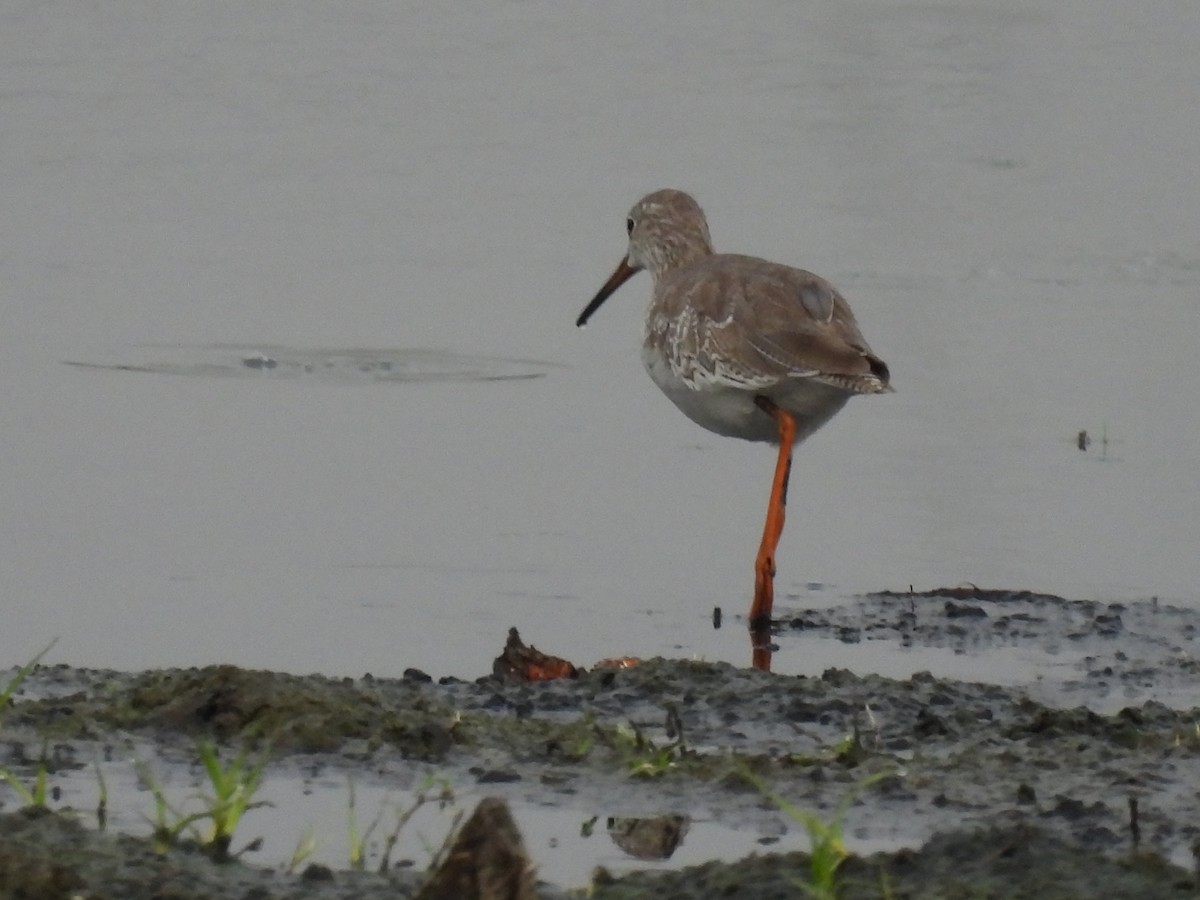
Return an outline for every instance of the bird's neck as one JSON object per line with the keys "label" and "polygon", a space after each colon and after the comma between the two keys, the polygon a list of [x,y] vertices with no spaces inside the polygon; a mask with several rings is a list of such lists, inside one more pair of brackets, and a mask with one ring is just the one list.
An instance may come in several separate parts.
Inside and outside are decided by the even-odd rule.
{"label": "bird's neck", "polygon": [[714,251],[706,235],[694,235],[678,234],[670,237],[658,245],[658,251],[650,262],[651,273],[656,281],[669,272],[692,264],[706,257],[713,255]]}

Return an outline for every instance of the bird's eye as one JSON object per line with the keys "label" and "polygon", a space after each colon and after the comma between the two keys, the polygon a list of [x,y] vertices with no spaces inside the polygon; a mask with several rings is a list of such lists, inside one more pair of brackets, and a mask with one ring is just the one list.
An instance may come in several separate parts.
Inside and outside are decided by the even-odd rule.
{"label": "bird's eye", "polygon": [[631,235],[635,224],[633,218],[629,217],[626,222],[627,234]]}

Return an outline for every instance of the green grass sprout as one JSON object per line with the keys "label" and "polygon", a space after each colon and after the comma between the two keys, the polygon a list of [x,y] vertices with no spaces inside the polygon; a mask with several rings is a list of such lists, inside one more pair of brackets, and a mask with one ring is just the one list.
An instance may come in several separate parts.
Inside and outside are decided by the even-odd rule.
{"label": "green grass sprout", "polygon": [[317,842],[313,825],[308,825],[302,834],[290,859],[285,868],[288,874],[292,874],[314,854],[317,847]]}
{"label": "green grass sprout", "polygon": [[847,812],[863,791],[878,782],[896,775],[891,771],[880,772],[866,778],[845,794],[837,805],[831,818],[827,821],[811,811],[799,807],[772,791],[762,779],[747,769],[741,769],[741,775],[791,819],[805,828],[809,838],[809,881],[797,883],[805,895],[813,900],[837,900],[839,894],[837,877],[838,871],[849,855],[844,842],[844,825]]}
{"label": "green grass sprout", "polygon": [[[202,817],[210,819],[211,827],[207,844],[214,857],[221,860],[229,858],[229,848],[238,826],[247,811],[269,805],[268,801],[256,801],[252,799],[261,786],[263,774],[270,757],[269,750],[263,750],[255,761],[250,761],[244,746],[226,765],[222,765],[215,744],[202,739],[197,746],[199,757],[208,777],[212,792],[203,798],[208,805]],[[256,842],[252,842],[240,852],[256,849]]]}
{"label": "green grass sprout", "polygon": [[[48,793],[48,777],[47,746],[44,741],[33,787],[29,789],[13,772],[0,766],[0,783],[8,783],[24,807],[45,807]],[[41,651],[21,668],[17,672],[0,690],[0,725],[16,691],[41,660],[57,642],[56,637]]]}

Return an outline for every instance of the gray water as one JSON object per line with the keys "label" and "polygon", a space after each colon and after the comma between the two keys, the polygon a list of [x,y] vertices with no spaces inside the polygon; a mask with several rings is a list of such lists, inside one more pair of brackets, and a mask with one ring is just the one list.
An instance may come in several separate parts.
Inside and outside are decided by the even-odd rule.
{"label": "gray water", "polygon": [[[625,211],[648,189],[687,188],[705,205],[717,247],[807,267],[833,280],[851,300],[867,338],[893,370],[896,395],[857,399],[796,453],[788,525],[779,549],[778,614],[866,591],[970,582],[1108,600],[1154,596],[1194,606],[1200,597],[1197,359],[1200,342],[1200,4],[1181,2],[940,2],[567,4],[511,1],[491,4],[7,4],[0,33],[0,116],[5,180],[0,231],[0,429],[1,664],[24,661],[57,636],[49,661],[124,668],[225,662],[303,672],[482,674],[514,624],[528,641],[585,665],[603,656],[665,654],[749,662],[743,627],[774,451],[707,434],[675,411],[641,371],[638,348],[649,277],[634,279],[580,332],[572,321],[623,253]],[[815,672],[839,658],[790,650],[784,636],[776,671]],[[730,625],[711,630],[715,605]]]}

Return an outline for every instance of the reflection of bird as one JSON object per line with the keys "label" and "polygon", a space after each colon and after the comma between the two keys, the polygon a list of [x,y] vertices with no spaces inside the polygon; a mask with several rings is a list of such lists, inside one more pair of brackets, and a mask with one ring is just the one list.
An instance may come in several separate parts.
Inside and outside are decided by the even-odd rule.
{"label": "reflection of bird", "polygon": [[846,301],[829,282],[809,272],[753,257],[714,253],[705,216],[691,195],[675,190],[660,190],[646,196],[631,209],[626,223],[629,236],[627,255],[576,321],[581,327],[614,291],[640,269],[648,269],[655,282],[646,320],[643,361],[652,379],[684,414],[700,425],[719,434],[780,445],[762,542],[756,559],[754,596],[750,612],[750,628],[761,636],[769,629],[773,600],[774,555],[782,529],[792,449],[831,418],[852,395],[890,392],[888,367],[869,348]]}

